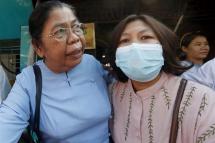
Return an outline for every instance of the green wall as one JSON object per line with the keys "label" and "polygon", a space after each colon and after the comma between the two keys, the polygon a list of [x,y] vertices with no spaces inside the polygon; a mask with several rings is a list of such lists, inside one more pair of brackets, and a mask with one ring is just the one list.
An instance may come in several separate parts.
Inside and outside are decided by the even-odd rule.
{"label": "green wall", "polygon": [[0,40],[15,39],[19,39],[21,34],[20,32],[21,30],[21,26],[26,25],[28,25],[28,19],[33,8],[31,0],[0,0]]}

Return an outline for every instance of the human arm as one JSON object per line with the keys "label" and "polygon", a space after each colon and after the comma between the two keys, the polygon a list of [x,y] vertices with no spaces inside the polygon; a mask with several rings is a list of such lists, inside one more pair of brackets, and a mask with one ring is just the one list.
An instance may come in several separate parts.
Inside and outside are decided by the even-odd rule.
{"label": "human arm", "polygon": [[31,83],[33,83],[30,77],[34,77],[33,74],[29,75],[28,75],[25,71],[18,75],[13,87],[6,100],[1,103],[0,108],[0,141],[6,143],[13,143],[18,142],[19,139],[23,131],[27,126],[30,115],[30,92],[28,91],[33,91],[35,90],[30,88]]}
{"label": "human arm", "polygon": [[99,62],[101,61],[99,61],[92,56],[91,60],[93,61],[94,65],[95,66],[97,71],[104,79],[108,85],[113,83],[114,81],[115,83],[115,79],[113,74],[110,68],[108,67],[106,67]]}

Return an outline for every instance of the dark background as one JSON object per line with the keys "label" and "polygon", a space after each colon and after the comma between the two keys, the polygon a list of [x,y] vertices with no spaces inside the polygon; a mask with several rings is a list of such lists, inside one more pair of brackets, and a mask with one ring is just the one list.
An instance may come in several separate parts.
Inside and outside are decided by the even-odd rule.
{"label": "dark background", "polygon": [[[81,22],[94,22],[96,25],[96,47],[97,49],[95,54],[98,59],[101,60],[103,55],[108,47],[108,38],[113,28],[121,19],[125,18],[128,14],[141,13],[148,14],[152,16],[161,21],[173,30],[175,30],[178,22],[179,24],[177,30],[174,32],[180,37],[185,33],[194,31],[198,30],[202,31],[206,33],[208,37],[211,49],[208,59],[215,57],[215,33],[215,8],[214,10],[215,2],[212,0],[60,0],[66,3],[71,4],[76,8],[77,14]],[[45,0],[33,0],[33,3],[47,1]],[[183,18],[179,23],[179,19],[183,14]]]}

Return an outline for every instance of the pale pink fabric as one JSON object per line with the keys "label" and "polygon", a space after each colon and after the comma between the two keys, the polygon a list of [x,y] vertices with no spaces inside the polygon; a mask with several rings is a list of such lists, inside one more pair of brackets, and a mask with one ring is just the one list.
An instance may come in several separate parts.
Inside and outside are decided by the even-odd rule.
{"label": "pale pink fabric", "polygon": [[[162,74],[160,80],[154,85],[142,91],[134,92],[130,80],[126,83],[118,82],[114,84],[112,97],[114,110],[114,118],[113,137],[116,143],[168,143],[169,139],[170,129],[174,104],[176,95],[179,85],[181,78],[163,73]],[[215,143],[215,92],[208,88],[204,86],[194,82],[188,81],[183,98],[181,104],[179,114],[179,121],[180,121],[178,133],[177,143]]]}

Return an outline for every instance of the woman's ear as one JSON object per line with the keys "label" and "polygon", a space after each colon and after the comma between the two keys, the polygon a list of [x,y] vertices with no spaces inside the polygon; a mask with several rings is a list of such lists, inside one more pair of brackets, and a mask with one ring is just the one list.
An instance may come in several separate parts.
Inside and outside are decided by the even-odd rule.
{"label": "woman's ear", "polygon": [[187,48],[185,46],[181,46],[183,47],[181,48],[184,53],[187,53]]}
{"label": "woman's ear", "polygon": [[44,57],[44,49],[39,45],[41,45],[38,40],[32,39],[32,46],[37,55],[42,58]]}

